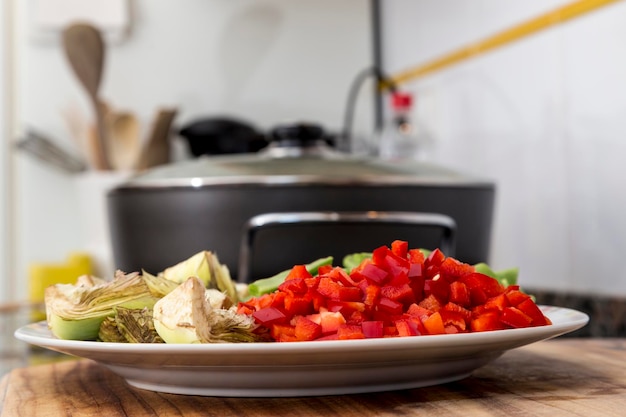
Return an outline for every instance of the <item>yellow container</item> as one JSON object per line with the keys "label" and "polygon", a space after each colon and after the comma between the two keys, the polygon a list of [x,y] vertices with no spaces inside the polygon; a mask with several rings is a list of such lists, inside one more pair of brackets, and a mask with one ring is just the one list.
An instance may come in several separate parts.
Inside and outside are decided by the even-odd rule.
{"label": "yellow container", "polygon": [[[51,263],[34,263],[29,266],[29,284],[28,293],[30,302],[36,304],[42,304],[44,301],[44,294],[47,287],[57,284],[74,284],[79,276],[93,273],[92,262],[91,257],[87,254],[78,252],[68,254],[66,263],[53,264]],[[39,320],[45,319],[45,312],[41,309],[36,309],[33,313],[33,320]]]}

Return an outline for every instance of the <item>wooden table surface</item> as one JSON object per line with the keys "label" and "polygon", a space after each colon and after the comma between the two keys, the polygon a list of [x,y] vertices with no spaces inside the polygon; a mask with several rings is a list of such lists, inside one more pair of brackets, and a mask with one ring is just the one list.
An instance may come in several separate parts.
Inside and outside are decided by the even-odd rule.
{"label": "wooden table surface", "polygon": [[510,351],[464,380],[439,386],[382,393],[338,396],[289,398],[220,398],[164,394],[132,388],[121,378],[94,362],[87,360],[74,360],[16,369],[5,376],[0,384],[0,416],[96,416],[103,417],[126,416],[339,416],[349,417],[386,416],[550,416],[626,416],[626,339],[591,339],[559,338],[554,340],[540,342]]}

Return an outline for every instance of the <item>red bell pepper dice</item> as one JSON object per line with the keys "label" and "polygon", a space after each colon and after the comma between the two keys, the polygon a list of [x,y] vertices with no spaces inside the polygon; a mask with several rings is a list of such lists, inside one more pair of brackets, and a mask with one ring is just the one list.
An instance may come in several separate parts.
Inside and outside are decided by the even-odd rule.
{"label": "red bell pepper dice", "polygon": [[272,324],[271,327],[270,333],[273,339],[279,342],[286,342],[297,341],[295,334],[295,326],[287,324]]}
{"label": "red bell pepper dice", "polygon": [[419,306],[429,310],[433,312],[435,312],[441,309],[442,305],[439,301],[435,296],[431,294],[418,303]]}
{"label": "red bell pepper dice", "polygon": [[445,328],[447,329],[451,326],[454,326],[456,330],[455,333],[462,332],[466,331],[467,327],[467,323],[465,315],[461,313],[449,310],[448,311],[445,307],[439,311]]}
{"label": "red bell pepper dice", "polygon": [[465,321],[470,322],[472,317],[472,312],[469,310],[459,305],[452,302],[450,302],[443,306],[442,309],[443,310],[456,313],[462,315]]}
{"label": "red bell pepper dice", "polygon": [[469,307],[471,302],[470,295],[469,291],[464,283],[459,281],[455,281],[450,284],[449,292],[450,291],[449,297],[449,301],[454,303],[463,307]]}
{"label": "red bell pepper dice", "polygon": [[335,266],[329,265],[322,265],[318,267],[318,276],[324,275],[331,271],[334,267]]}
{"label": "red bell pepper dice", "polygon": [[406,319],[395,320],[394,322],[399,336],[403,337],[408,336],[416,336],[422,334],[418,330],[417,325],[412,320]]}
{"label": "red bell pepper dice", "polygon": [[381,293],[381,287],[371,284],[373,285],[367,285],[363,291],[364,295],[363,301],[365,305],[371,308],[377,303],[380,297]]}
{"label": "red bell pepper dice", "polygon": [[355,311],[365,311],[365,304],[361,302],[357,302],[334,300],[328,300],[326,304],[328,311],[335,312],[339,312],[345,316],[343,317],[348,317]]}
{"label": "red bell pepper dice", "polygon": [[340,300],[340,292],[341,284],[325,276],[320,278],[316,291],[321,295],[329,299],[336,300]]}
{"label": "red bell pepper dice", "polygon": [[518,286],[509,286],[505,293],[510,305],[514,306],[518,305],[526,300],[531,298],[529,295],[524,293],[518,289],[515,288]]}
{"label": "red bell pepper dice", "polygon": [[285,321],[287,317],[283,312],[276,308],[272,307],[266,307],[254,312],[252,315],[255,320],[259,323],[266,326],[273,323]]}
{"label": "red bell pepper dice", "polygon": [[358,278],[355,279],[360,282],[360,278],[365,278],[371,283],[378,285],[382,285],[386,280],[389,275],[387,271],[378,266],[371,263],[364,263],[361,267],[351,273]]}
{"label": "red bell pepper dice", "polygon": [[402,314],[403,309],[403,305],[400,303],[391,299],[385,297],[381,297],[379,301],[377,306],[379,310],[385,313],[392,315],[398,315]]}
{"label": "red bell pepper dice", "polygon": [[349,274],[341,267],[335,267],[329,271],[325,276],[334,280],[335,281],[340,283],[345,286],[357,286],[357,282],[353,280]]}
{"label": "red bell pepper dice", "polygon": [[392,253],[397,256],[405,259],[407,258],[408,250],[408,243],[407,241],[395,240],[397,241],[393,241],[391,245],[391,249]]}
{"label": "red bell pepper dice", "polygon": [[463,276],[459,278],[459,281],[463,282],[468,288],[472,302],[475,305],[484,303],[488,299],[504,292],[503,286],[495,279],[484,274],[475,272]]}
{"label": "red bell pepper dice", "polygon": [[312,276],[308,270],[307,270],[305,265],[295,265],[290,271],[289,273],[285,279],[287,281],[296,278],[308,278],[312,277]]}
{"label": "red bell pepper dice", "polygon": [[531,298],[529,298],[517,305],[517,308],[532,319],[532,326],[541,326],[551,324],[551,322],[543,313],[540,309]]}
{"label": "red bell pepper dice", "polygon": [[397,256],[393,252],[389,252],[384,260],[385,264],[384,264],[383,268],[387,270],[392,278],[397,276],[408,277],[409,270],[410,266],[408,259]]}
{"label": "red bell pepper dice", "polygon": [[294,319],[295,323],[295,329],[294,334],[297,340],[302,341],[310,341],[319,338],[322,334],[322,326],[312,321],[305,317],[301,316],[298,316]]}
{"label": "red bell pepper dice", "polygon": [[422,266],[425,262],[425,258],[424,255],[422,251],[418,249],[410,249],[407,256],[411,264],[422,264]]}
{"label": "red bell pepper dice", "polygon": [[364,339],[365,337],[361,325],[350,325],[346,324],[340,326],[337,332],[337,337],[339,340],[358,339]]}
{"label": "red bell pepper dice", "polygon": [[339,290],[339,301],[362,301],[363,295],[362,290],[358,287],[341,287]]}
{"label": "red bell pepper dice", "polygon": [[278,290],[291,294],[299,295],[306,294],[309,288],[304,278],[291,278],[290,280],[286,280],[278,286]]}
{"label": "red bell pepper dice", "polygon": [[484,304],[485,309],[490,310],[494,310],[503,311],[505,308],[510,306],[508,299],[505,294],[501,294],[494,297],[489,298]]}
{"label": "red bell pepper dice", "polygon": [[408,309],[406,314],[412,317],[414,317],[419,318],[423,320],[425,319],[432,314],[434,312],[421,306],[417,304],[412,304]]}
{"label": "red bell pepper dice", "polygon": [[383,245],[373,250],[371,259],[374,264],[380,267],[384,267],[385,265],[385,259],[388,253],[391,253],[391,251],[388,247]]}
{"label": "red bell pepper dice", "polygon": [[408,306],[416,301],[413,290],[408,284],[398,286],[386,285],[381,288],[381,297],[385,297],[403,304]]}
{"label": "red bell pepper dice", "polygon": [[432,335],[439,334],[445,334],[445,329],[442,317],[439,312],[436,312],[431,315],[425,320],[423,322],[424,327],[425,327],[428,334]]}
{"label": "red bell pepper dice", "polygon": [[500,312],[496,311],[486,311],[472,319],[471,324],[471,330],[477,332],[485,331],[500,330],[505,328],[504,324],[500,320]]}
{"label": "red bell pepper dice", "polygon": [[516,328],[523,328],[531,326],[532,321],[531,317],[530,317],[515,307],[505,307],[500,317],[501,322],[511,327]]}
{"label": "red bell pepper dice", "polygon": [[345,324],[346,320],[340,312],[335,312],[326,311],[306,316],[310,320],[320,325],[322,330],[322,333],[326,335],[327,334],[336,333],[340,325]]}
{"label": "red bell pepper dice", "polygon": [[363,334],[365,338],[382,338],[384,335],[384,321],[363,321],[361,324]]}
{"label": "red bell pepper dice", "polygon": [[449,283],[444,280],[440,278],[438,279],[426,279],[424,283],[424,295],[427,296],[433,295],[444,305],[449,299],[449,294],[450,290]]}
{"label": "red bell pepper dice", "polygon": [[469,264],[463,263],[453,258],[449,257],[441,263],[440,267],[440,276],[445,280],[450,283],[454,282],[461,277],[468,274],[475,272],[475,268]]}
{"label": "red bell pepper dice", "polygon": [[431,266],[433,266],[439,268],[445,259],[445,256],[441,250],[437,248],[432,251],[426,259],[425,261],[425,265],[427,268]]}
{"label": "red bell pepper dice", "polygon": [[306,315],[310,314],[314,312],[312,298],[305,296],[287,296],[284,301],[284,309],[286,314],[290,317],[298,315]]}

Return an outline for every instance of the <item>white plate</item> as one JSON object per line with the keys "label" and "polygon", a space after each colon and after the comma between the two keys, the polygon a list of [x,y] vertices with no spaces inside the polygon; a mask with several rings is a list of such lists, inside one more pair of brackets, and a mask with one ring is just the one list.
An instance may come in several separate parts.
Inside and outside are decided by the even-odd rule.
{"label": "white plate", "polygon": [[583,327],[590,320],[587,315],[578,311],[559,307],[541,306],[542,310],[553,321],[551,326],[472,333],[377,339],[306,342],[231,344],[129,344],[60,340],[53,337],[44,322],[30,324],[17,330],[14,335],[20,340],[52,350],[97,361],[121,376],[132,386],[148,390],[187,395],[246,397],[277,397],[348,394],[414,388],[444,383],[462,379],[510,349],[558,336]]}

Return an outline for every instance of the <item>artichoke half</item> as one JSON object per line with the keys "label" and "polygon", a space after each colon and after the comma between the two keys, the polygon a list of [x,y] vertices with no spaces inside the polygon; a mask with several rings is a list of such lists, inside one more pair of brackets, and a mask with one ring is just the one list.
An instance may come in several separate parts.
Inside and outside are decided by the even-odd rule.
{"label": "artichoke half", "polygon": [[238,302],[238,295],[235,284],[231,277],[230,273],[227,266],[220,263],[217,256],[213,252],[207,251],[203,251],[194,255],[186,260],[168,268],[158,274],[158,275],[176,283],[181,284],[188,280],[189,277],[197,277],[202,283],[205,288],[212,289],[216,289],[226,294],[233,304]]}
{"label": "artichoke half", "polygon": [[229,342],[251,342],[258,341],[259,337],[254,332],[257,326],[253,318],[237,314],[234,306],[230,308],[223,308],[225,302],[229,301],[227,297],[219,291],[205,288],[204,284],[199,278],[192,276],[170,293],[161,299],[154,305],[153,312],[154,327],[161,338],[167,343],[206,343]]}
{"label": "artichoke half", "polygon": [[[143,277],[138,273],[125,274],[121,271],[117,271],[112,281],[105,281],[98,278],[87,276],[80,277],[76,284],[58,284],[48,287],[45,292],[46,317],[48,325],[53,335],[60,339],[73,340],[97,340],[101,323],[107,318],[115,315],[115,309],[119,307],[134,309],[152,308],[155,302],[162,296],[160,292],[154,292]],[[157,278],[152,283],[153,288],[163,278]]]}

